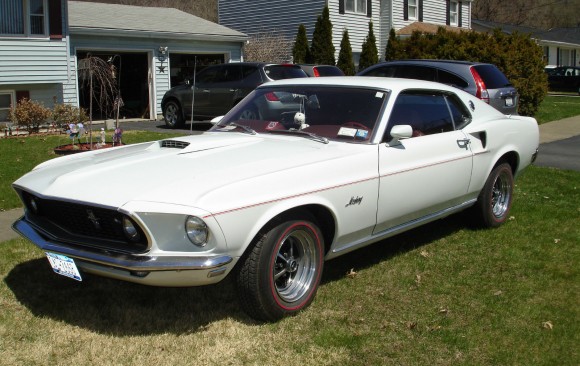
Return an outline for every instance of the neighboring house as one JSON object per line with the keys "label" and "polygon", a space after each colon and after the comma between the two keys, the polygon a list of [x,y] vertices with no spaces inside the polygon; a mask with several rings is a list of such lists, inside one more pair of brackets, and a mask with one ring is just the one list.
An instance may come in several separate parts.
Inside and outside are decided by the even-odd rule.
{"label": "neighboring house", "polygon": [[67,65],[67,27],[66,22],[67,2],[59,0],[1,0],[0,5],[0,122],[7,121],[10,107],[23,98],[34,99],[52,107],[55,98],[62,102],[62,95],[63,85],[71,79],[71,73]]}
{"label": "neighboring house", "polygon": [[306,26],[307,36],[311,39],[317,18],[327,4],[329,8],[330,20],[333,26],[333,41],[338,57],[343,31],[348,30],[354,59],[357,63],[363,43],[368,34],[368,22],[373,21],[373,30],[376,37],[379,57],[383,59],[390,29],[401,30],[407,27],[416,27],[422,31],[434,32],[440,26],[462,29],[471,29],[471,0],[456,1],[452,0],[296,0],[291,2],[280,0],[257,0],[253,1],[218,0],[219,23],[249,35],[265,32],[277,31],[294,41],[300,24]]}
{"label": "neighboring house", "polygon": [[495,29],[500,29],[504,32],[510,34],[516,32],[523,34],[528,34],[543,48],[545,61],[547,66],[576,66],[580,65],[580,27],[570,28],[555,28],[548,30],[544,30],[536,28],[517,26],[506,24],[478,20],[474,19],[472,23],[474,30],[482,32],[491,32]]}
{"label": "neighboring house", "polygon": [[57,101],[88,108],[87,91],[81,87],[77,72],[79,61],[88,55],[97,56],[109,62],[118,79],[124,104],[120,117],[154,119],[161,114],[160,102],[166,90],[190,76],[199,67],[214,63],[242,61],[242,47],[248,37],[242,33],[178,10],[170,8],[158,8],[60,0],[0,0],[0,121],[7,121],[9,108],[18,100],[25,97],[42,102],[50,109]]}

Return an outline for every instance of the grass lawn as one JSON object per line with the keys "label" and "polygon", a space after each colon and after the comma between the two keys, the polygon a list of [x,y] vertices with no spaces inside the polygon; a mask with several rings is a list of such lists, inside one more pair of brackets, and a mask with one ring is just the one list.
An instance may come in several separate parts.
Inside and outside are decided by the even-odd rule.
{"label": "grass lawn", "polygon": [[494,230],[475,230],[468,225],[460,214],[376,244],[326,263],[323,281],[315,301],[307,311],[274,324],[257,324],[241,312],[229,280],[215,286],[197,288],[153,288],[85,275],[82,283],[53,274],[42,252],[25,240],[17,239],[0,244],[0,365],[69,364],[132,365],[385,365],[578,365],[580,361],[580,223],[580,173],[531,166],[517,181],[512,217],[504,226]]}
{"label": "grass lawn", "polygon": [[547,96],[542,103],[535,117],[540,124],[565,118],[578,115],[580,114],[580,98],[575,96]]}

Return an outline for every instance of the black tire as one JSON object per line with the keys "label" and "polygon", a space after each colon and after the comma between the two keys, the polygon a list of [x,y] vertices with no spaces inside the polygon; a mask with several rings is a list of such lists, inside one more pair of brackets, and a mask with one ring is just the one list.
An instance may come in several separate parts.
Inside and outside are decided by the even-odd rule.
{"label": "black tire", "polygon": [[499,163],[491,172],[479,196],[475,209],[479,219],[479,223],[485,227],[498,227],[504,223],[508,218],[509,212],[511,208],[513,196],[513,173],[510,165],[506,163]]}
{"label": "black tire", "polygon": [[324,246],[323,237],[318,227],[309,219],[296,219],[279,223],[259,234],[249,252],[240,259],[237,275],[237,288],[241,306],[249,316],[261,321],[276,321],[286,316],[294,314],[306,308],[312,302],[318,287],[323,269],[324,257]]}
{"label": "black tire", "polygon": [[182,111],[180,106],[177,102],[173,101],[169,101],[165,104],[164,113],[164,119],[165,123],[168,128],[176,128],[180,127],[184,125],[184,120]]}

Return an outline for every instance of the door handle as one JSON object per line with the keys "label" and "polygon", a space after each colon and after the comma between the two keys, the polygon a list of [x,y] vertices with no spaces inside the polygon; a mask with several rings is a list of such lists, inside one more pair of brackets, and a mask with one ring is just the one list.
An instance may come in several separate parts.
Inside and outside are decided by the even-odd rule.
{"label": "door handle", "polygon": [[457,140],[457,143],[458,147],[463,148],[467,150],[469,149],[470,139],[459,139],[461,140]]}

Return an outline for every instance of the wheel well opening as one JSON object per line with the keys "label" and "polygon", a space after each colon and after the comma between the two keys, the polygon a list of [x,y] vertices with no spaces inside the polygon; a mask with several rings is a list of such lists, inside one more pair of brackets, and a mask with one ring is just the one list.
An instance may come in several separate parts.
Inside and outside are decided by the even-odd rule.
{"label": "wheel well opening", "polygon": [[512,170],[512,173],[516,173],[519,162],[519,157],[517,153],[513,151],[512,151],[503,155],[498,161],[495,165],[494,167],[504,162],[507,162],[510,166]]}
{"label": "wheel well opening", "polygon": [[273,222],[277,223],[281,221],[311,216],[322,233],[325,245],[325,254],[329,251],[334,237],[336,224],[334,218],[329,209],[323,206],[314,204],[312,205],[300,206],[281,213],[270,221],[267,226]]}

